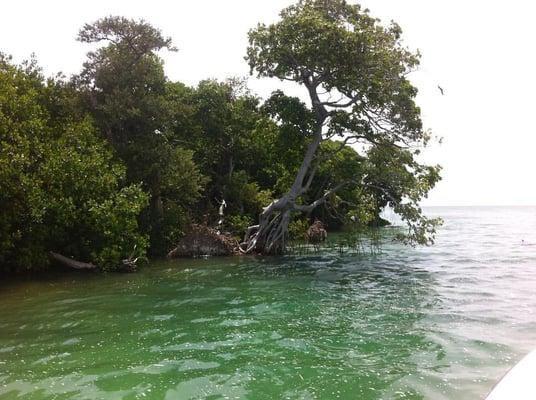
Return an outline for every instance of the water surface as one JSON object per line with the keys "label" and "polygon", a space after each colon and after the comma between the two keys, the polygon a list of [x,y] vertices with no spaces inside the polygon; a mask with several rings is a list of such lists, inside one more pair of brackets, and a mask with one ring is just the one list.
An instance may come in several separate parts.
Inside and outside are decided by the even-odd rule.
{"label": "water surface", "polygon": [[277,258],[230,258],[155,263],[136,275],[74,275],[11,282],[0,285],[0,399],[412,399],[481,399],[512,364],[536,345],[536,208],[511,208],[432,208],[427,213],[445,218],[435,247],[412,249],[386,242],[381,254],[357,256],[325,253]]}

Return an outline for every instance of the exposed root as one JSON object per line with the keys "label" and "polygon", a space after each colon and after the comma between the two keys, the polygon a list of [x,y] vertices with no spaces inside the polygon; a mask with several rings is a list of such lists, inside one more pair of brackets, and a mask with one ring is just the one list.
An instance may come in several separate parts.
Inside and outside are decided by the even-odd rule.
{"label": "exposed root", "polygon": [[290,210],[285,210],[280,212],[262,213],[259,225],[249,227],[243,241],[240,245],[240,252],[246,254],[254,253],[271,254],[280,254],[284,253],[288,236],[288,225],[290,221]]}

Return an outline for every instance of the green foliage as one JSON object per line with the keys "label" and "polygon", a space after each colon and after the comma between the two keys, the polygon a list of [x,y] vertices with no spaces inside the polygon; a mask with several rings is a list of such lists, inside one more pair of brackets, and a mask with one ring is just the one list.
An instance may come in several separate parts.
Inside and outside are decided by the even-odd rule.
{"label": "green foliage", "polygon": [[233,172],[226,182],[226,188],[225,192],[228,204],[227,211],[229,213],[238,213],[243,214],[245,213],[256,214],[260,213],[261,209],[264,205],[258,201],[259,191],[260,191],[259,186],[256,182],[250,182],[250,179],[248,175],[244,170]]}
{"label": "green foliage", "polygon": [[161,221],[154,227],[159,230],[157,240],[153,242],[153,252],[159,255],[164,254],[172,248],[178,239],[182,236],[189,225],[198,217],[193,209],[201,197],[204,189],[209,179],[202,174],[193,159],[193,152],[176,146],[169,157],[169,164],[162,170],[161,191],[162,205],[163,209]]}
{"label": "green foliage", "polygon": [[[360,182],[365,173],[365,158],[357,153],[353,148],[345,146],[341,147],[341,143],[329,140],[322,143],[319,152],[319,156],[322,160],[319,164],[312,186],[313,190],[305,196],[305,202],[310,203],[320,196],[332,186],[334,182],[354,181]],[[326,223],[332,228],[339,228],[351,222],[350,218],[354,216],[357,221],[366,224],[368,219],[373,217],[369,214],[376,212],[376,209],[370,210],[371,197],[364,188],[354,185],[347,185],[329,197],[325,203],[313,211],[313,217],[317,217]]]}
{"label": "green foliage", "polygon": [[311,223],[306,219],[297,218],[289,223],[289,229],[288,227],[289,235],[290,240],[305,240],[307,231]]}
{"label": "green foliage", "polygon": [[[161,32],[142,20],[137,21],[119,17],[106,17],[83,27],[78,36],[79,41],[87,43],[106,43],[106,45],[88,53],[88,59],[81,74],[74,82],[84,96],[86,108],[93,116],[102,135],[114,148],[127,167],[127,175],[129,183],[141,184],[143,189],[150,193],[150,207],[143,212],[142,230],[150,235],[151,254],[164,255],[188,224],[188,209],[198,200],[207,180],[192,160],[193,154],[177,146],[177,131],[193,127],[189,108],[183,102],[189,91],[182,85],[170,83],[164,73],[162,61],[155,52],[164,49],[175,51],[170,39],[162,36]],[[192,132],[181,132],[185,136]]]}
{"label": "green foliage", "polygon": [[91,122],[88,118],[77,119],[57,112],[63,108],[70,91],[58,82],[50,82],[46,85],[34,61],[16,68],[7,57],[1,57],[0,62],[0,206],[2,213],[0,220],[0,264],[3,269],[20,270],[46,267],[49,262],[47,251],[55,251],[78,259],[95,262],[104,269],[113,269],[119,266],[121,258],[125,258],[135,246],[142,255],[146,248],[145,238],[138,233],[137,216],[148,200],[145,194],[137,185],[124,187],[125,168],[114,160],[112,153],[105,143],[95,135]]}
{"label": "green foliage", "polygon": [[226,228],[236,235],[243,235],[248,227],[253,224],[261,212],[263,207],[270,203],[273,199],[271,190],[261,190],[257,182],[251,182],[250,178],[246,172],[242,170],[233,173],[226,182],[225,200],[228,205],[225,211],[225,216]]}
{"label": "green foliage", "polygon": [[252,150],[259,148],[253,143],[255,129],[258,122],[262,117],[258,107],[259,100],[245,91],[240,81],[229,81],[221,83],[211,80],[199,82],[199,84],[186,100],[193,111],[191,129],[176,133],[178,137],[182,136],[182,142],[195,152],[194,158],[203,171],[207,171],[211,184],[207,191],[208,198],[218,198],[225,197],[230,177],[235,171],[250,169],[251,163],[257,162],[256,155]]}
{"label": "green foliage", "polygon": [[[271,116],[277,120],[282,131],[304,132],[301,138],[317,156],[311,162],[300,156],[305,163],[296,178],[308,174],[315,177],[310,190],[294,190],[301,198],[297,200],[300,204],[322,205],[315,212],[331,222],[343,222],[347,216],[365,221],[377,216],[383,207],[391,205],[408,224],[409,230],[404,240],[413,243],[431,243],[438,221],[425,218],[418,205],[440,178],[438,167],[422,165],[416,161],[417,154],[429,141],[429,133],[423,130],[419,107],[415,103],[417,90],[406,77],[419,63],[420,53],[412,53],[402,44],[400,27],[395,22],[386,27],[357,4],[350,4],[344,0],[301,0],[281,12],[279,21],[270,25],[260,24],[249,32],[249,45],[246,56],[252,73],[256,72],[259,77],[272,77],[301,84],[309,95],[311,107],[307,108],[278,91],[266,105]],[[300,177],[292,186],[303,185]]]}
{"label": "green foliage", "polygon": [[286,96],[280,89],[273,92],[270,98],[263,104],[263,110],[280,124],[280,129],[285,132],[286,136],[292,136],[303,141],[303,137],[311,135],[314,128],[314,115],[301,100],[295,97]]}
{"label": "green foliage", "polygon": [[147,204],[148,198],[138,185],[131,185],[113,194],[113,196],[103,201],[91,200],[87,203],[88,210],[87,223],[91,228],[94,238],[91,245],[91,258],[103,271],[110,271],[118,268],[120,260],[132,252],[136,255],[144,255],[149,242],[146,237],[138,233],[137,218],[142,210]]}
{"label": "green foliage", "polygon": [[[412,53],[401,45],[401,29],[395,22],[385,28],[358,5],[351,5],[343,0],[300,0],[298,3],[283,10],[280,22],[267,26],[261,23],[249,33],[250,46],[247,51],[247,56],[252,72],[256,71],[259,76],[272,77],[300,82],[309,74],[308,78],[319,76],[323,87],[329,91],[335,88],[342,94],[351,92],[365,102],[379,105],[392,102],[398,99],[398,109],[391,110],[396,113],[401,111],[403,103],[412,109],[411,97],[415,90],[403,77],[406,72],[418,64],[419,55]],[[419,118],[418,112],[412,119],[418,122]],[[398,118],[410,120],[402,115]]]}
{"label": "green foliage", "polygon": [[248,227],[253,224],[253,219],[249,216],[245,215],[241,215],[235,214],[237,215],[231,215],[226,219],[225,224],[226,229],[233,234],[239,238],[243,237]]}
{"label": "green foliage", "polygon": [[78,40],[88,43],[95,43],[104,40],[109,40],[123,51],[140,56],[156,50],[167,48],[172,51],[177,51],[172,45],[170,37],[163,37],[161,32],[143,20],[135,22],[126,18],[110,16],[101,19],[92,24],[85,24],[79,33]]}
{"label": "green foliage", "polygon": [[441,166],[429,166],[420,164],[415,158],[415,153],[407,149],[402,149],[394,147],[383,147],[373,146],[368,152],[366,182],[371,188],[377,201],[378,209],[389,206],[407,222],[408,230],[406,234],[399,235],[399,239],[408,244],[424,244],[433,243],[433,234],[436,228],[443,222],[439,219],[429,219],[423,213],[419,204],[440,179]]}
{"label": "green foliage", "polygon": [[343,0],[302,0],[282,11],[280,21],[269,26],[261,24],[250,32],[247,59],[252,70],[262,77],[274,77],[306,86],[311,105],[277,90],[264,102],[248,91],[243,80],[235,78],[222,82],[203,80],[195,88],[167,79],[158,50],[175,51],[170,39],[145,21],[108,16],[80,29],[78,40],[93,45],[80,74],[68,81],[60,75],[45,81],[34,60],[16,67],[3,55],[0,61],[0,269],[16,270],[46,268],[49,250],[98,265],[104,270],[115,270],[128,255],[143,256],[146,250],[157,256],[165,254],[193,221],[216,224],[220,202],[225,199],[224,229],[241,236],[266,207],[289,193],[301,168],[304,155],[320,133],[321,139],[304,179],[312,177],[310,187],[296,194],[295,205],[305,206],[323,198],[316,209],[295,217],[289,228],[291,238],[301,238],[312,219],[318,217],[334,229],[349,223],[360,228],[376,220],[383,207],[392,207],[408,224],[408,232],[401,239],[409,243],[429,243],[439,221],[426,219],[418,205],[440,179],[440,167],[420,164],[416,157],[431,135],[422,128],[420,110],[414,102],[417,91],[405,77],[419,63],[419,56],[403,47],[399,25],[383,26],[358,5],[352,5]]}

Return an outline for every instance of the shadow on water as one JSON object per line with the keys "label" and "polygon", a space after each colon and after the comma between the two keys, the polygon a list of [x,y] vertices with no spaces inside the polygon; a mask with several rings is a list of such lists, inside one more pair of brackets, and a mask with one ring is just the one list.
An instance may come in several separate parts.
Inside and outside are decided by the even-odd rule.
{"label": "shadow on water", "polygon": [[316,254],[270,258],[251,257],[167,262],[159,262],[137,274],[21,283],[5,289],[0,295],[3,306],[0,316],[0,398],[6,398],[182,398],[302,398],[419,399],[425,397],[413,385],[412,377],[423,376],[423,370],[440,370],[446,366],[441,360],[445,350],[427,337],[431,327],[424,321],[441,300],[434,289],[434,276],[416,264],[406,265],[388,252],[379,256],[358,257],[325,252]]}

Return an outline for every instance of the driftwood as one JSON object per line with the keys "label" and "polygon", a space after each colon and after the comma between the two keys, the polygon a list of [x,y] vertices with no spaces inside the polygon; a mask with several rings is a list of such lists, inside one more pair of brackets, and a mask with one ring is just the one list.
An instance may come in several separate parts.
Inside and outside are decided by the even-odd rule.
{"label": "driftwood", "polygon": [[51,252],[50,253],[51,258],[61,264],[67,267],[79,270],[94,270],[98,268],[96,265],[75,260],[57,253]]}

